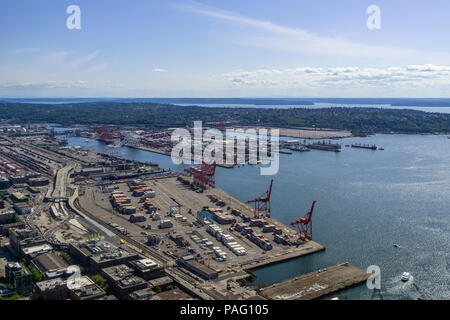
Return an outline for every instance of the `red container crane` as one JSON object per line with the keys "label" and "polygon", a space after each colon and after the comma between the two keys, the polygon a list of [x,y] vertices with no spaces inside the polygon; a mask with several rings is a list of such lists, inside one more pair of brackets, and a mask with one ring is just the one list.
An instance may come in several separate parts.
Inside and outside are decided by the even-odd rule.
{"label": "red container crane", "polygon": [[312,240],[312,216],[314,208],[316,201],[313,201],[312,206],[309,212],[306,213],[305,216],[291,223],[291,226],[297,226],[299,234],[299,237],[303,240]]}
{"label": "red container crane", "polygon": [[218,165],[214,162],[213,164],[208,164],[204,162],[203,162],[201,166],[202,167],[195,166],[188,168],[184,170],[185,172],[190,174],[193,176],[194,184],[201,186],[202,188],[206,188],[206,186],[209,186],[214,187],[215,185],[215,178],[214,180],[215,170],[217,166]]}
{"label": "red container crane", "polygon": [[270,217],[270,200],[273,182],[272,178],[269,189],[263,194],[259,197],[249,201],[246,203],[249,204],[254,203],[254,216],[255,218],[259,218],[262,216]]}

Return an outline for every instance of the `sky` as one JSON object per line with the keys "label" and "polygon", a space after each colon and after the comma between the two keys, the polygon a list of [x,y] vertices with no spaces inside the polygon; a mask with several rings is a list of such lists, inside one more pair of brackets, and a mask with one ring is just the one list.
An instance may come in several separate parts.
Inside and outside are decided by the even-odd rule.
{"label": "sky", "polygon": [[[450,97],[450,18],[450,0],[421,1],[413,0],[208,0],[198,1],[176,0],[52,0],[40,1],[18,0],[2,0],[0,4],[0,97],[9,98],[54,97],[366,97]],[[80,7],[80,29],[68,29],[66,21],[72,15],[66,11],[71,4]],[[380,10],[379,29],[369,29],[366,22],[374,14],[366,9],[375,4]]]}

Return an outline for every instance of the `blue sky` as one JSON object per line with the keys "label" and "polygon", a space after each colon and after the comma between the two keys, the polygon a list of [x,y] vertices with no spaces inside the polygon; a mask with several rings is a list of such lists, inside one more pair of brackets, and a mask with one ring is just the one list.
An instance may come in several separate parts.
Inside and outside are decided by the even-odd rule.
{"label": "blue sky", "polygon": [[[446,0],[423,1],[405,0],[387,1],[343,0],[339,1],[311,0],[228,0],[214,1],[92,0],[48,0],[44,1],[2,0],[0,6],[0,97],[450,97],[450,43],[448,39],[450,28],[450,2]],[[73,3],[81,8],[81,30],[69,30],[66,26],[66,8]],[[381,10],[381,30],[369,30],[365,24],[369,16],[366,12],[368,5],[378,5]]]}

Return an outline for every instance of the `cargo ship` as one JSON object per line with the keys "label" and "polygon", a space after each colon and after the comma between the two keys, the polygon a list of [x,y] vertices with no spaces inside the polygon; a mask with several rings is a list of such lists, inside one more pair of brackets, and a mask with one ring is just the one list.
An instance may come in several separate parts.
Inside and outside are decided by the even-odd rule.
{"label": "cargo ship", "polygon": [[310,144],[306,146],[310,149],[322,150],[327,151],[341,152],[341,145],[339,144],[334,144],[329,141],[328,142],[324,141],[320,142],[319,140],[319,142]]}
{"label": "cargo ship", "polygon": [[354,143],[356,144],[352,144],[352,148],[361,148],[366,149],[377,150],[377,146],[375,144],[373,145],[366,144]]}
{"label": "cargo ship", "polygon": [[298,146],[294,147],[288,148],[293,151],[298,151],[302,152],[305,151],[309,151],[311,150],[307,147],[303,146]]}

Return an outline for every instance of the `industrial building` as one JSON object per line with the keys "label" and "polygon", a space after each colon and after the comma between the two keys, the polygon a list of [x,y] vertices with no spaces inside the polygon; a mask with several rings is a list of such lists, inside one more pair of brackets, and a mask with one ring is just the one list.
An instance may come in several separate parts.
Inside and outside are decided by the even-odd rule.
{"label": "industrial building", "polygon": [[200,276],[205,279],[208,280],[216,279],[218,276],[219,272],[203,264],[202,264],[195,260],[194,256],[190,255],[189,256],[185,256],[178,259],[178,262],[187,269],[192,272],[199,275]]}

